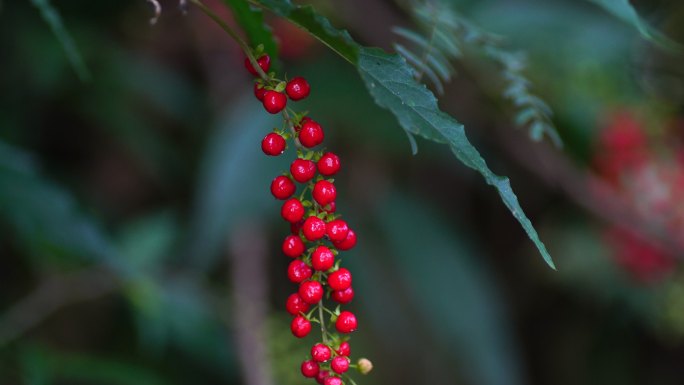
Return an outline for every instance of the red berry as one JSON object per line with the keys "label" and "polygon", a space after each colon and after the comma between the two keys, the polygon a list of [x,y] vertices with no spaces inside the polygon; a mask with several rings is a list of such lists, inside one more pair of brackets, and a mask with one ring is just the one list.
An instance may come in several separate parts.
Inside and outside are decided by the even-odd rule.
{"label": "red berry", "polygon": [[284,151],[286,147],[286,142],[284,138],[279,134],[273,132],[266,135],[262,141],[261,146],[263,152],[267,155],[272,156],[276,156],[281,155]]}
{"label": "red berry", "polygon": [[[265,73],[268,73],[268,71],[270,67],[270,59],[269,55],[265,54],[257,59],[257,63]],[[244,64],[246,69],[254,76],[258,76],[258,73],[249,60],[249,58],[245,58]]]}
{"label": "red berry", "polygon": [[324,135],[322,127],[312,119],[301,124],[301,129],[298,136],[300,143],[304,146],[308,148],[314,147],[322,143],[324,139]]}
{"label": "red berry", "polygon": [[336,330],[341,333],[351,333],[357,329],[357,322],[356,318],[354,314],[348,311],[342,311],[338,317],[335,323]]}
{"label": "red berry", "polygon": [[323,344],[319,343],[312,347],[311,351],[311,355],[314,361],[319,362],[323,362],[328,361],[331,357],[331,351],[329,347]]}
{"label": "red berry", "polygon": [[345,372],[349,369],[349,363],[350,365],[349,358],[348,358],[344,356],[337,356],[332,360],[331,365],[331,369],[335,372],[339,374],[341,374]]}
{"label": "red berry", "polygon": [[301,363],[301,372],[303,376],[308,378],[312,378],[316,377],[319,373],[319,364],[316,362],[312,360],[308,360]]}
{"label": "red berry", "polygon": [[292,234],[294,235],[298,235],[301,228],[303,224],[303,221],[299,220],[301,221],[294,222],[290,224],[290,229]]}
{"label": "red berry", "polygon": [[347,289],[351,286],[352,280],[352,276],[349,270],[345,268],[341,268],[336,271],[332,273],[328,276],[328,284],[332,290],[338,291],[342,291]]}
{"label": "red berry", "polygon": [[290,167],[290,171],[293,177],[297,182],[301,183],[305,183],[312,179],[315,175],[316,168],[313,161],[297,158],[291,163]]}
{"label": "red berry", "polygon": [[324,207],[324,211],[329,212],[327,213],[332,213],[336,212],[336,204],[335,202],[331,202],[326,206]]}
{"label": "red berry", "polygon": [[286,105],[287,101],[287,97],[282,93],[275,91],[271,90],[267,90],[264,94],[263,101],[263,105],[267,112],[274,114],[278,113],[284,109]]}
{"label": "red berry", "polygon": [[333,183],[326,180],[319,180],[314,186],[312,194],[313,197],[320,206],[324,206],[336,200],[336,189]]}
{"label": "red berry", "polygon": [[315,304],[319,302],[322,298],[324,293],[324,289],[320,283],[316,281],[305,281],[300,284],[298,292],[300,296],[306,303],[311,304]]}
{"label": "red berry", "polygon": [[254,86],[254,94],[256,98],[260,101],[263,101],[265,92],[267,91],[263,86],[263,85],[259,83],[255,83]]}
{"label": "red berry", "polygon": [[274,178],[271,184],[270,189],[272,194],[275,198],[280,200],[284,200],[288,198],[293,195],[296,190],[296,187],[294,183],[289,177],[280,175]]}
{"label": "red berry", "polygon": [[[309,279],[312,275],[312,269],[304,262],[300,260],[293,260],[288,266],[287,273],[288,277],[292,282],[297,283],[301,283]],[[302,294],[300,289],[300,295],[305,302],[310,303]]]}
{"label": "red berry", "polygon": [[301,202],[296,198],[291,198],[283,203],[281,210],[281,216],[287,221],[291,223],[295,223],[301,220],[304,216],[305,210]]}
{"label": "red berry", "polygon": [[292,258],[296,258],[300,256],[303,252],[305,247],[303,242],[298,235],[288,235],[285,239],[282,245],[282,250],[284,254]]}
{"label": "red berry", "polygon": [[301,312],[305,312],[309,310],[309,304],[303,301],[303,299],[297,293],[293,293],[287,298],[286,303],[286,311],[292,315],[299,315]]}
{"label": "red berry", "polygon": [[330,269],[334,265],[334,261],[335,257],[331,250],[325,246],[318,246],[314,251],[311,256],[311,263],[314,269],[318,271],[326,271]]}
{"label": "red berry", "polygon": [[351,353],[350,343],[349,345],[349,343],[345,341],[346,342],[342,342],[339,347],[336,351],[339,355],[349,357]]}
{"label": "red berry", "polygon": [[349,230],[345,239],[345,240],[338,242],[333,242],[334,246],[340,250],[348,250],[352,248],[356,245],[357,241],[357,238],[355,232],[351,229],[349,229]]}
{"label": "red berry", "polygon": [[311,323],[305,317],[301,316],[297,316],[292,320],[291,325],[291,330],[293,335],[298,338],[302,338],[306,336],[310,333],[311,329]]}
{"label": "red berry", "polygon": [[341,378],[332,376],[328,377],[324,380],[324,385],[344,385],[344,384]]}
{"label": "red berry", "polygon": [[313,216],[309,216],[305,221],[302,227],[302,231],[305,237],[310,241],[314,241],[320,239],[324,237],[326,233],[326,227],[325,222],[321,219],[317,217]]}
{"label": "red berry", "polygon": [[352,287],[339,291],[333,291],[331,295],[331,298],[335,301],[341,304],[346,304],[352,301],[352,300],[354,296],[354,292]]}
{"label": "red berry", "polygon": [[319,371],[318,375],[316,377],[316,382],[322,385],[324,385],[325,378],[326,379],[327,379],[330,373],[328,370],[321,370],[323,371]]}
{"label": "red berry", "polygon": [[335,220],[331,221],[326,224],[326,232],[329,239],[334,242],[340,242],[345,240],[349,231],[348,225],[345,221],[340,219]]}
{"label": "red berry", "polygon": [[332,152],[328,152],[321,157],[317,163],[317,166],[319,173],[325,176],[331,176],[335,174],[339,171],[340,167],[340,160],[338,156]]}
{"label": "red berry", "polygon": [[302,77],[295,77],[287,83],[286,90],[287,95],[294,101],[302,100],[308,96],[310,92],[310,87],[307,81]]}

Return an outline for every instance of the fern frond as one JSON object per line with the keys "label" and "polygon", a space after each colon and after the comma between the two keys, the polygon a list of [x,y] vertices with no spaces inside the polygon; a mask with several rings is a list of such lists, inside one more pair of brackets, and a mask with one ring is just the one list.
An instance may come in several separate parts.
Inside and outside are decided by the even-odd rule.
{"label": "fern frond", "polygon": [[557,147],[562,147],[562,141],[551,119],[553,114],[548,104],[538,96],[531,92],[532,82],[523,74],[527,67],[525,57],[522,53],[510,51],[504,48],[504,39],[500,36],[483,30],[462,17],[454,9],[439,0],[411,3],[411,11],[421,32],[399,27],[393,29],[394,33],[410,44],[414,51],[402,44],[395,44],[395,49],[414,68],[416,79],[420,81],[424,75],[439,94],[443,93],[444,85],[457,72],[451,62],[464,59],[463,46],[473,47],[497,65],[504,84],[501,94],[504,99],[508,100],[515,109],[514,123],[518,126],[527,128],[531,140],[540,141],[546,135]]}

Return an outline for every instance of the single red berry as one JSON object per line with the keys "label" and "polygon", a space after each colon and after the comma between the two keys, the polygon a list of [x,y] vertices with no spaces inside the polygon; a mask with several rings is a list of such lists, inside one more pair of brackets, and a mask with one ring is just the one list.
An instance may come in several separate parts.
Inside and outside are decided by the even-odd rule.
{"label": "single red berry", "polygon": [[326,232],[329,239],[333,242],[340,242],[346,239],[349,229],[348,225],[345,220],[337,219],[332,221],[331,221],[326,224]]}
{"label": "single red berry", "polygon": [[308,360],[301,363],[301,372],[303,376],[308,378],[312,378],[316,377],[319,373],[319,364],[316,362],[312,360]]}
{"label": "single red berry", "polygon": [[324,207],[324,211],[329,212],[327,213],[332,213],[336,212],[336,202],[331,202],[326,206]]}
{"label": "single red berry", "polygon": [[345,356],[337,356],[332,360],[331,365],[331,369],[335,372],[339,374],[345,373],[349,368],[349,358]]}
{"label": "single red berry", "polygon": [[349,230],[345,239],[345,240],[338,242],[333,242],[334,246],[340,250],[349,250],[353,248],[356,244],[357,242],[357,238],[355,232],[351,229],[349,229]]}
{"label": "single red berry", "polygon": [[347,288],[347,289],[339,291],[333,291],[331,295],[331,298],[335,301],[341,304],[346,304],[352,301],[354,297],[354,292],[352,287]]}
{"label": "single red berry", "polygon": [[317,163],[317,166],[319,173],[325,176],[331,176],[335,174],[339,171],[340,167],[340,160],[338,156],[332,152],[328,152],[323,155],[322,156]]}
{"label": "single red berry", "polygon": [[301,220],[304,216],[305,210],[301,202],[296,198],[291,198],[283,203],[281,210],[281,216],[287,221],[291,223],[295,223]]}
{"label": "single red berry", "polygon": [[276,156],[281,155],[284,151],[286,147],[286,142],[284,138],[280,134],[272,132],[266,135],[262,141],[261,146],[263,152],[267,155],[272,156]]}
{"label": "single red berry", "polygon": [[305,247],[303,242],[298,235],[288,235],[285,239],[282,245],[282,250],[285,255],[292,258],[296,258],[300,256],[303,252]]}
{"label": "single red berry", "polygon": [[284,109],[286,105],[287,101],[287,97],[282,93],[275,91],[271,90],[267,90],[264,94],[263,101],[263,105],[267,112],[274,114],[278,113]]}
{"label": "single red berry", "polygon": [[292,315],[298,315],[302,312],[305,312],[309,310],[309,304],[303,301],[303,299],[297,293],[293,293],[287,298],[286,303],[286,311]]}
{"label": "single red berry", "polygon": [[317,217],[313,216],[309,216],[304,222],[302,227],[302,231],[305,237],[310,241],[314,241],[320,239],[324,237],[326,233],[326,226],[325,222],[321,219]]}
{"label": "single red berry", "polygon": [[290,167],[290,171],[293,177],[297,182],[301,183],[305,183],[312,179],[315,175],[316,169],[315,165],[313,161],[297,158],[291,163]]}
{"label": "single red berry", "polygon": [[339,347],[336,351],[338,355],[349,357],[351,353],[351,348],[349,342],[345,342],[342,342]]}
{"label": "single red berry", "polygon": [[[305,281],[311,277],[313,272],[311,268],[304,262],[300,260],[293,260],[288,266],[287,273],[288,277],[292,282],[297,283],[301,283]],[[300,295],[305,302],[310,303],[301,293],[300,289]]]}
{"label": "single red berry", "polygon": [[302,222],[301,220],[296,222],[290,223],[290,229],[292,234],[294,235],[298,235],[301,228],[303,224],[303,220]]}
{"label": "single red berry", "polygon": [[322,127],[319,124],[312,120],[310,120],[301,124],[301,129],[298,136],[300,143],[307,148],[311,148],[316,146],[322,143],[324,139],[324,135]]}
{"label": "single red berry", "polygon": [[341,378],[332,376],[328,377],[324,380],[324,385],[344,385],[344,384]]}
{"label": "single red berry", "polygon": [[319,362],[323,362],[328,361],[331,357],[331,351],[329,347],[323,344],[319,343],[312,347],[311,351],[311,355],[314,361]]}
{"label": "single red berry", "polygon": [[335,323],[336,330],[341,333],[351,333],[357,329],[357,322],[356,318],[354,314],[348,311],[342,311],[339,315]]}
{"label": "single red berry", "polygon": [[[270,59],[269,55],[265,54],[257,59],[257,63],[266,74],[270,67]],[[244,63],[245,68],[254,76],[258,76],[258,73],[249,60],[249,58],[245,58]]]}
{"label": "single red berry", "polygon": [[286,90],[287,95],[294,101],[302,100],[308,96],[310,92],[310,87],[307,81],[302,77],[295,77],[287,83]]}
{"label": "single red berry", "polygon": [[300,296],[306,303],[311,304],[315,304],[319,302],[322,298],[324,293],[324,289],[320,283],[316,281],[305,281],[300,284],[298,292]]}
{"label": "single red berry", "polygon": [[321,385],[325,385],[324,384],[325,379],[329,377],[330,372],[327,370],[321,370],[316,377],[316,382]]}
{"label": "single red berry", "polygon": [[326,180],[319,180],[314,186],[312,194],[313,197],[320,206],[324,206],[336,200],[336,189],[333,183]]}
{"label": "single red berry", "polygon": [[330,269],[334,265],[334,261],[335,257],[331,250],[325,246],[318,246],[314,251],[311,256],[311,263],[314,269],[318,271],[326,271]]}
{"label": "single red berry", "polygon": [[258,83],[255,83],[254,86],[254,94],[255,96],[258,100],[263,102],[265,92],[267,91],[262,84]]}
{"label": "single red berry", "polygon": [[294,318],[291,323],[291,330],[293,335],[298,338],[302,338],[306,336],[310,333],[311,329],[311,323],[304,317],[300,315]]}
{"label": "single red berry", "polygon": [[347,289],[351,286],[352,280],[352,276],[349,270],[345,268],[341,268],[336,271],[332,273],[328,276],[328,284],[332,290],[338,291],[342,291]]}
{"label": "single red berry", "polygon": [[296,190],[296,186],[292,180],[288,177],[283,175],[275,177],[271,183],[270,189],[272,194],[275,198],[280,200],[284,200],[288,198],[293,195]]}

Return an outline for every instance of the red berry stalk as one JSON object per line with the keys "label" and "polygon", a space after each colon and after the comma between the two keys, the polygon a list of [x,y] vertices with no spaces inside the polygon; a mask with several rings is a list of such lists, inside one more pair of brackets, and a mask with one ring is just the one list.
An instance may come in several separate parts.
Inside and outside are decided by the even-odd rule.
{"label": "red berry stalk", "polygon": [[[284,201],[281,207],[281,217],[290,224],[291,234],[286,236],[282,244],[283,254],[292,259],[287,270],[288,279],[298,285],[298,290],[287,298],[286,309],[293,317],[290,327],[293,335],[298,338],[304,338],[312,332],[312,323],[320,326],[320,340],[311,347],[311,356],[302,363],[300,370],[303,375],[325,385],[342,385],[345,381],[354,382],[346,373],[351,366],[366,374],[373,367],[369,360],[363,359],[351,365],[349,335],[357,329],[357,320],[354,313],[340,308],[353,300],[352,275],[348,269],[341,267],[340,252],[352,249],[357,241],[356,234],[336,210],[337,189],[332,178],[341,168],[340,158],[334,153],[313,149],[323,143],[324,131],[321,125],[303,113],[298,113],[287,107],[287,102],[303,100],[310,95],[310,86],[304,78],[296,77],[288,81],[283,81],[276,78],[274,73],[269,73],[271,59],[258,47],[253,57],[245,59],[245,68],[256,77],[254,91],[256,98],[261,101],[266,111],[272,114],[283,113],[283,126],[266,135],[261,144],[263,152],[270,156],[280,156],[290,140],[297,149],[297,158],[292,161],[287,172],[274,178],[269,189],[276,199]],[[253,64],[257,64],[260,68],[256,69]]]}

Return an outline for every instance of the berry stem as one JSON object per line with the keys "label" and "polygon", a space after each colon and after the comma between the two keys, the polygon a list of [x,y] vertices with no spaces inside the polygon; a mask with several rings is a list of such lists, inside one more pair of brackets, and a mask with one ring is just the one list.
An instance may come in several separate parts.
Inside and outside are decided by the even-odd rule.
{"label": "berry stem", "polygon": [[292,138],[294,143],[297,148],[303,151],[307,151],[306,150],[301,144],[297,136],[297,133],[294,127],[294,125],[287,110],[288,109],[286,109],[282,111],[282,112],[284,119],[292,134]]}
{"label": "berry stem", "polygon": [[324,306],[322,298],[319,302],[318,307],[320,324],[321,326],[321,330],[323,341],[326,345],[329,345],[327,334],[328,336],[328,334],[325,323],[323,310]]}

